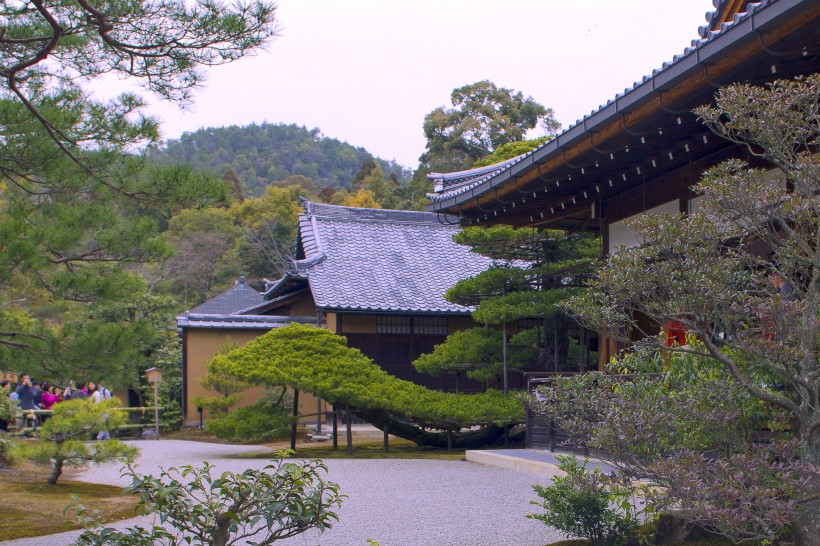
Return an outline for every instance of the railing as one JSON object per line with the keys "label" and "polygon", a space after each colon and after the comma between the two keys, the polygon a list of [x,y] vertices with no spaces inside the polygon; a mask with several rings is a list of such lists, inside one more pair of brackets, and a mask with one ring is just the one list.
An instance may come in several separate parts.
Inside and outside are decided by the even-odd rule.
{"label": "railing", "polygon": [[[36,410],[23,410],[18,408],[14,416],[14,428],[9,422],[9,429],[13,429],[13,434],[22,435],[36,431],[36,427],[25,426],[30,422],[43,416],[52,416],[53,410],[38,409]],[[115,408],[115,410],[130,413],[140,412],[140,422],[120,425],[112,430],[129,430],[155,427],[156,424],[153,418],[154,414],[154,406],[141,406],[139,407],[125,407]],[[143,420],[147,411],[151,420],[147,422]],[[156,409],[163,410],[161,406]]]}
{"label": "railing", "polygon": [[[570,449],[582,449],[585,456],[588,456],[588,449],[580,446],[571,445],[568,436],[556,426],[552,419],[538,414],[527,408],[526,413],[526,429],[525,446],[529,449],[539,449],[548,448],[550,452],[554,452],[557,446]],[[558,377],[571,377],[581,372],[525,372],[527,383],[527,392],[532,394],[536,388],[550,384]]]}

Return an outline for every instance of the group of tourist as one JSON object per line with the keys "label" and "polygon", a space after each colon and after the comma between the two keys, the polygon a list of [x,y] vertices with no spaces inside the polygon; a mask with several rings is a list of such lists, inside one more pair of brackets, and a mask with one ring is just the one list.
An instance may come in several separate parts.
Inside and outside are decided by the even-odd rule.
{"label": "group of tourist", "polygon": [[[0,395],[6,395],[24,412],[31,410],[51,410],[55,404],[66,400],[91,398],[96,402],[111,398],[111,393],[103,384],[90,381],[77,388],[69,385],[63,387],[47,382],[33,381],[27,373],[21,373],[17,385],[8,380],[0,381]],[[34,428],[48,418],[47,414],[39,415],[29,414],[27,417]],[[0,419],[0,430],[4,431],[8,429],[9,424],[6,420]]]}

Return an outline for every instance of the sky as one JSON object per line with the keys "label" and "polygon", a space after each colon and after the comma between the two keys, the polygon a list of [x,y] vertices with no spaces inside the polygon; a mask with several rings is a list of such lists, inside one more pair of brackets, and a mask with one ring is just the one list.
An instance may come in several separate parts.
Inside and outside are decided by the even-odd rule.
{"label": "sky", "polygon": [[208,71],[205,86],[196,92],[194,106],[184,111],[145,94],[151,104],[147,112],[161,119],[163,138],[174,138],[200,128],[257,123],[291,123],[321,129],[323,135],[365,148],[376,156],[415,168],[426,144],[422,129],[424,116],[439,106],[449,106],[452,89],[485,79],[520,92],[553,109],[564,129],[690,45],[712,4],[711,0],[347,0],[279,0],[277,12],[281,35],[266,46],[266,51]]}

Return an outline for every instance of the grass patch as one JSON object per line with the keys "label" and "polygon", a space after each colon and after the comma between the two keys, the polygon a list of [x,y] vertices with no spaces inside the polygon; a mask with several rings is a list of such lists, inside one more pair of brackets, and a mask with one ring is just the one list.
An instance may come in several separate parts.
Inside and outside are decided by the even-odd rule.
{"label": "grass patch", "polygon": [[38,536],[79,529],[75,523],[65,519],[72,517],[71,513],[63,515],[64,508],[72,503],[71,494],[77,495],[82,503],[91,510],[98,509],[104,522],[115,521],[135,516],[136,498],[122,496],[122,487],[85,483],[62,478],[55,487],[45,484],[50,468],[30,463],[21,463],[11,468],[0,468],[0,504],[3,508],[0,512],[0,535],[4,541]]}
{"label": "grass patch", "polygon": [[[420,449],[415,443],[403,439],[391,438],[388,452],[384,452],[382,441],[365,441],[357,443],[354,438],[353,449],[353,455],[347,455],[346,445],[339,441],[339,448],[334,450],[330,442],[321,444],[311,443],[298,443],[294,458],[345,459],[418,459],[441,460],[465,460],[465,450],[459,450],[448,451],[441,449]],[[270,453],[252,453],[239,456],[241,458],[270,458]],[[269,444],[278,449],[284,449],[288,445]]]}
{"label": "grass patch", "polygon": [[[340,432],[338,449],[333,450],[331,441],[318,443],[309,440],[307,434],[310,430],[300,427],[297,437],[295,458],[306,459],[318,458],[323,459],[419,459],[442,460],[465,460],[465,453],[464,449],[448,451],[432,448],[419,448],[414,442],[391,436],[389,442],[389,450],[386,454],[383,449],[382,431],[353,431],[353,455],[347,455],[344,432]],[[249,442],[220,440],[204,429],[189,428],[162,434],[162,438],[236,445],[262,445],[281,450],[290,448],[290,436],[288,435],[273,440]],[[270,452],[259,452],[238,455],[234,457],[242,459],[270,459]]]}

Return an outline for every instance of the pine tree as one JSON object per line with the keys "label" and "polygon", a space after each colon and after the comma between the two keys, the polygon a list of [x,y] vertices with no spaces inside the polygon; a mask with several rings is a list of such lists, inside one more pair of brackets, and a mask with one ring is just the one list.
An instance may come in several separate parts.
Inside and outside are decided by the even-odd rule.
{"label": "pine tree", "polygon": [[[547,371],[567,371],[571,364],[568,359],[570,341],[568,333],[569,320],[557,305],[579,291],[600,249],[597,239],[588,235],[578,234],[570,236],[559,230],[547,230],[517,229],[510,226],[500,225],[487,228],[468,227],[454,237],[456,243],[468,245],[476,252],[494,260],[493,266],[478,275],[461,281],[445,293],[447,301],[475,307],[473,318],[486,327],[491,326],[502,330],[500,349],[502,353],[501,380],[506,389],[508,370],[528,366]],[[460,343],[459,337],[451,336],[435,350],[441,355],[452,355],[456,352],[449,346]],[[521,319],[533,319],[538,325],[521,328],[514,336],[507,336],[507,327],[520,324]],[[430,356],[426,355],[416,363],[424,368],[425,358],[429,362]],[[473,335],[480,335],[480,329]]]}

